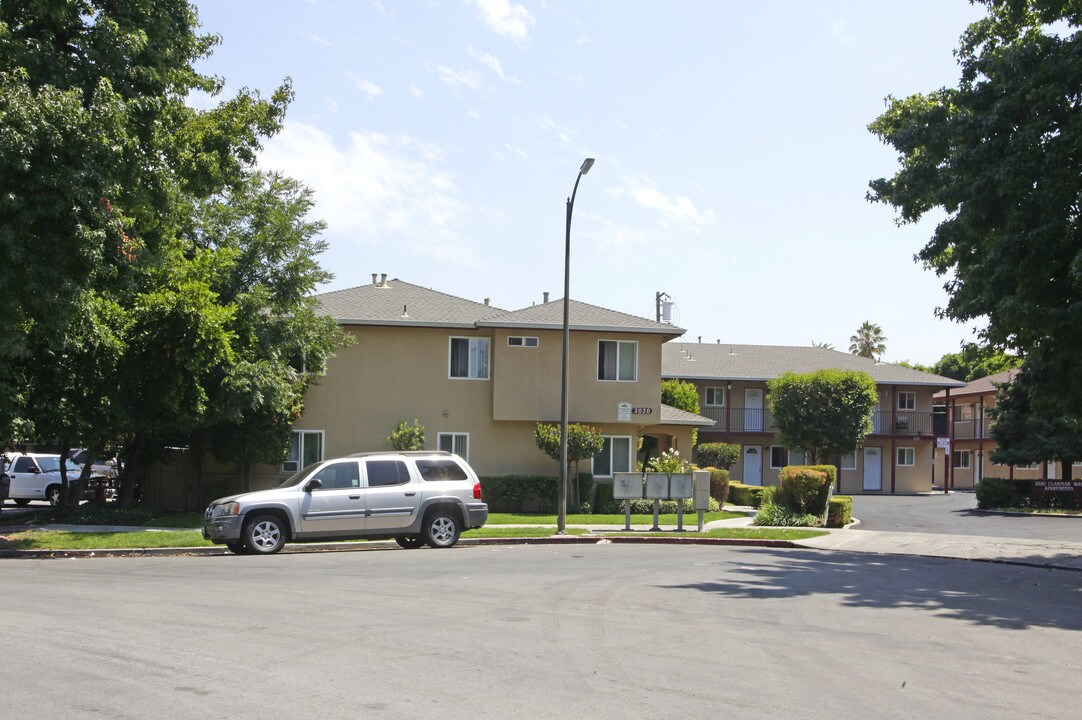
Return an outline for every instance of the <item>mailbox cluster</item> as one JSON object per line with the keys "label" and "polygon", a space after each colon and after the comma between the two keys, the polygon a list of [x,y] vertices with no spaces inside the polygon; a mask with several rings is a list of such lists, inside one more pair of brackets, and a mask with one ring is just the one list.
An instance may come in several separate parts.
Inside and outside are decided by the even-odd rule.
{"label": "mailbox cluster", "polygon": [[[613,499],[625,501],[625,529],[630,531],[630,501],[636,499],[654,499],[654,524],[651,530],[660,530],[658,523],[660,500],[667,499],[684,500],[694,497],[694,508],[699,514],[699,529],[702,530],[703,514],[709,509],[710,473],[706,471],[696,471],[685,473],[658,473],[654,472],[636,473],[619,472],[614,474],[613,489]],[[683,503],[678,503],[678,530],[683,530]]]}

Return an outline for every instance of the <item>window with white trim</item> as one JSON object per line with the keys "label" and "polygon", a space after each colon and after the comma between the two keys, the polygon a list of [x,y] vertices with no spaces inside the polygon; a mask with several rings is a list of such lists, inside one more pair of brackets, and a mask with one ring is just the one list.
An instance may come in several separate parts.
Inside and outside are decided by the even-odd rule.
{"label": "window with white trim", "polygon": [[840,467],[844,470],[856,470],[856,451],[843,454],[840,459]]}
{"label": "window with white trim", "polygon": [[603,436],[603,445],[602,450],[592,458],[592,472],[595,477],[612,477],[615,472],[631,472],[632,437],[628,436]]}
{"label": "window with white trim", "polygon": [[622,341],[600,340],[598,344],[598,380],[609,381],[633,382],[637,381],[637,342],[629,341]]}
{"label": "window with white trim", "polygon": [[489,337],[451,337],[450,342],[449,377],[453,379],[489,379]]}
{"label": "window with white trim", "polygon": [[915,466],[915,448],[909,447],[897,447],[896,464],[901,467],[911,467]]}
{"label": "window with white trim", "polygon": [[469,433],[438,433],[437,438],[437,445],[439,450],[449,452],[457,455],[468,462],[469,460]]}
{"label": "window with white trim", "polygon": [[704,395],[705,403],[706,406],[721,407],[725,406],[725,387],[706,387]]}
{"label": "window with white trim", "polygon": [[898,403],[897,408],[899,410],[915,410],[916,400],[916,392],[903,391],[898,393],[897,398]]}
{"label": "window with white trim", "polygon": [[323,460],[324,430],[294,430],[291,434],[290,450],[287,458],[282,464],[280,469],[281,473],[294,473],[303,468]]}
{"label": "window with white trim", "polygon": [[539,345],[539,337],[509,336],[507,342],[508,346],[511,347],[537,348]]}
{"label": "window with white trim", "polygon": [[956,450],[952,452],[952,462],[954,468],[961,469],[969,469],[971,466],[971,451],[965,450]]}

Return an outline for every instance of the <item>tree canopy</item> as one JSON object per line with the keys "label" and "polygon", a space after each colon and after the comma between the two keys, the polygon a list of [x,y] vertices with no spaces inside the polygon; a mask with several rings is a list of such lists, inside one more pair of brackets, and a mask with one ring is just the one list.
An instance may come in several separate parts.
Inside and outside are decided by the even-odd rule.
{"label": "tree canopy", "polygon": [[[55,2],[6,2],[0,5],[0,263],[0,308],[5,318],[5,342],[0,344],[0,437],[9,442],[45,442],[63,451],[75,443],[99,450],[107,444],[123,446],[128,474],[135,476],[157,447],[212,438],[221,458],[251,462],[283,458],[305,390],[344,338],[331,320],[317,315],[310,291],[331,277],[314,258],[325,248],[318,236],[323,224],[306,218],[312,206],[310,191],[288,178],[255,170],[262,140],[278,132],[292,93],[288,79],[266,99],[247,88],[203,111],[184,102],[196,90],[218,99],[225,81],[196,72],[195,63],[206,57],[219,39],[198,34],[195,9],[185,0],[59,0]],[[126,483],[124,499],[130,499],[134,483]]]}
{"label": "tree canopy", "polygon": [[831,455],[842,455],[854,451],[860,443],[872,430],[871,416],[878,399],[875,382],[867,373],[834,369],[824,369],[812,373],[800,374],[789,372],[769,382],[769,401],[772,420],[778,429],[778,442],[787,448],[804,451],[809,465],[819,465]]}
{"label": "tree canopy", "polygon": [[1072,464],[1082,458],[1082,422],[1077,413],[1052,414],[1048,412],[1039,413],[1033,412],[1030,382],[1027,368],[1023,368],[1011,383],[1000,386],[995,405],[989,411],[992,419],[991,434],[997,445],[990,455],[992,461],[998,464],[1018,464],[1051,461],[1061,461],[1063,479],[1072,480]]}
{"label": "tree canopy", "polygon": [[868,199],[895,207],[900,223],[915,223],[935,209],[946,214],[916,258],[946,280],[949,303],[938,314],[959,321],[988,322],[980,334],[987,343],[1022,355],[1029,369],[1030,399],[1036,407],[1082,406],[1082,384],[1074,382],[1082,373],[1082,120],[1082,35],[1079,31],[1082,16],[1074,0],[980,0],[989,14],[964,30],[957,53],[961,76],[958,85],[900,99],[889,96],[887,110],[870,124],[869,130],[899,152],[900,168],[894,176],[871,181]]}

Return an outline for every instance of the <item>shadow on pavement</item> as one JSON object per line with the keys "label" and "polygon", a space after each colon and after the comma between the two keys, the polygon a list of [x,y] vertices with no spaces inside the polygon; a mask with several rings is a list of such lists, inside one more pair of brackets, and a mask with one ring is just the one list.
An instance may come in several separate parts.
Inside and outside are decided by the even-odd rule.
{"label": "shadow on pavement", "polygon": [[[1003,566],[990,571],[988,563],[975,564],[945,559],[838,552],[826,554],[817,552],[763,549],[746,551],[746,561],[726,566],[724,581],[667,586],[671,589],[695,590],[735,598],[760,599],[791,598],[821,594],[842,595],[845,606],[890,609],[922,609],[943,617],[970,623],[1018,630],[1037,627],[1082,631],[1082,614],[1076,611],[1082,600],[1082,573],[1034,567]],[[756,563],[754,558],[760,554],[771,558],[770,562]],[[1048,562],[1048,557],[1033,557],[1034,566]]]}

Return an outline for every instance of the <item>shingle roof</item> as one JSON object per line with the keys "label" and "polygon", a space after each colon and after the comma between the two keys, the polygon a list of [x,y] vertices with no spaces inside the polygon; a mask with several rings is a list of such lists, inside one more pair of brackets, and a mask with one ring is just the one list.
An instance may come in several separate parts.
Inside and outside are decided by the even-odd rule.
{"label": "shingle roof", "polygon": [[660,410],[660,418],[661,424],[668,425],[714,426],[716,424],[714,420],[674,407],[662,404]]}
{"label": "shingle roof", "polygon": [[[1015,368],[973,380],[960,389],[951,391],[951,398],[998,393],[997,384],[1004,384],[1013,381],[1019,370]],[[946,398],[945,392],[935,393],[935,398]]]}
{"label": "shingle roof", "polygon": [[316,295],[322,313],[334,317],[340,324],[474,327],[478,321],[504,314],[505,310],[407,283],[396,278],[380,285],[372,284]]}
{"label": "shingle roof", "polygon": [[[678,337],[685,332],[682,328],[573,300],[569,304],[569,325],[572,330],[648,333],[654,333]],[[563,328],[563,298],[505,314],[478,323],[478,326],[529,329],[544,329]]]}
{"label": "shingle roof", "polygon": [[920,385],[957,388],[965,384],[952,379],[896,365],[876,362],[870,359],[831,349],[811,346],[775,346],[687,343],[667,342],[662,347],[662,377],[694,380],[744,380],[763,381],[776,378],[787,372],[807,373],[822,369],[840,369],[865,371],[879,384]]}

